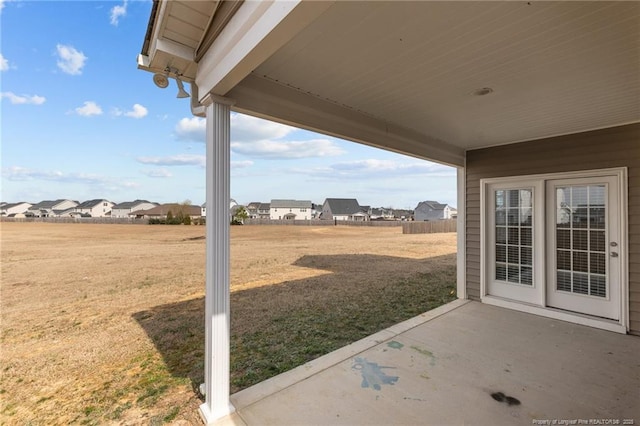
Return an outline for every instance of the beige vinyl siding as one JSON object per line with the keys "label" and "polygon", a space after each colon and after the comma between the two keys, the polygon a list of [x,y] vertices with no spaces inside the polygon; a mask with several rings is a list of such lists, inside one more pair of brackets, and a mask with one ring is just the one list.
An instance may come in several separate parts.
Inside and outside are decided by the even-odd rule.
{"label": "beige vinyl siding", "polygon": [[468,298],[479,299],[480,295],[480,180],[484,178],[529,175],[620,167],[628,167],[628,196],[629,293],[630,327],[631,333],[640,335],[640,123],[582,133],[489,148],[468,151],[466,162],[466,269]]}

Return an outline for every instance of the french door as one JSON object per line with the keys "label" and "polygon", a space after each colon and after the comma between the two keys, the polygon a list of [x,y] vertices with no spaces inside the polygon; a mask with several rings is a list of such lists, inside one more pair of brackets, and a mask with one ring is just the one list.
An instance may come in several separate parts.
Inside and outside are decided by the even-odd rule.
{"label": "french door", "polygon": [[621,315],[622,261],[625,257],[623,251],[621,214],[623,207],[621,196],[622,175],[591,172],[580,176],[576,174],[549,177],[532,177],[525,179],[500,179],[490,180],[484,184],[484,212],[483,228],[485,244],[484,267],[485,294],[508,300],[619,321]]}
{"label": "french door", "polygon": [[546,185],[548,226],[547,231],[547,306],[613,319],[619,319],[621,257],[618,188],[618,180],[615,176],[574,179],[549,180]]}

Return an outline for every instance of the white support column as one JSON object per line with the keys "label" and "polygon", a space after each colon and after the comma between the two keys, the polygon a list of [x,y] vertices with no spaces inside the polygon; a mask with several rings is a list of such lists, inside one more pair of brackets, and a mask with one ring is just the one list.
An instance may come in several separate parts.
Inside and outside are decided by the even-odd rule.
{"label": "white support column", "polygon": [[457,297],[460,299],[467,299],[466,288],[466,167],[457,167],[457,209],[458,213],[457,222]]}
{"label": "white support column", "polygon": [[229,400],[230,390],[230,246],[229,213],[230,191],[230,107],[232,103],[226,98],[209,95],[202,100],[206,108],[206,273],[205,318],[205,381],[204,385],[205,401],[200,407],[200,413],[207,425],[235,411]]}

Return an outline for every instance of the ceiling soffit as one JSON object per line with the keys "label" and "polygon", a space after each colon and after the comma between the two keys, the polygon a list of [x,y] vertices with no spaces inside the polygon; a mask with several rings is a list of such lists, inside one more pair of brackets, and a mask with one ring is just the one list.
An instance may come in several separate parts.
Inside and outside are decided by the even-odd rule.
{"label": "ceiling soffit", "polygon": [[[255,70],[255,76],[367,115],[467,149],[527,140],[635,122],[640,119],[640,2],[380,2],[337,2]],[[475,91],[484,88],[493,89],[485,96],[476,96]]]}

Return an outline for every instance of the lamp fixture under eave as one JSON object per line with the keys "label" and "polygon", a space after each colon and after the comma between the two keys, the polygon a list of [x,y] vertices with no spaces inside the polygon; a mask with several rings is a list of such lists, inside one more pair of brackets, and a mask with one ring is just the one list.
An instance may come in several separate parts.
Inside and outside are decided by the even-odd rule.
{"label": "lamp fixture under eave", "polygon": [[153,81],[156,86],[160,88],[164,88],[168,87],[169,83],[168,77],[166,74],[160,73],[155,73],[153,76]]}
{"label": "lamp fixture under eave", "polygon": [[176,78],[176,82],[178,86],[179,91],[176,97],[179,98],[186,98],[190,97],[189,93],[184,90],[183,82],[177,77]]}

